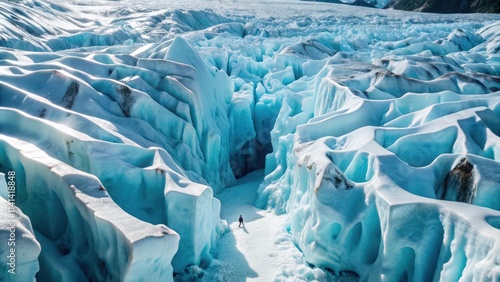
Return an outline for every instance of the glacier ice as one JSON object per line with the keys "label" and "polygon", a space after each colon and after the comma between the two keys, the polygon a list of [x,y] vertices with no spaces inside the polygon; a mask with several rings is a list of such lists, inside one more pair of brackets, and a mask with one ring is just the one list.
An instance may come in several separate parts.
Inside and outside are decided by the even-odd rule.
{"label": "glacier ice", "polygon": [[[193,161],[197,153],[204,154],[202,146],[215,146],[199,144],[199,140],[210,142],[220,142],[216,134],[215,141],[205,137],[211,132],[202,125],[208,120],[188,115],[201,124],[198,137],[193,125],[174,114],[179,107],[173,108],[174,113],[160,106],[150,97],[141,92],[132,91],[128,86],[108,80],[90,79],[88,74],[76,69],[67,70],[83,76],[81,80],[55,65],[53,70],[44,70],[30,74],[13,79],[10,84],[4,84],[3,91],[10,94],[10,99],[6,98],[5,104],[23,109],[36,117],[5,109],[2,127],[6,133],[15,129],[8,126],[14,119],[21,131],[11,133],[19,138],[34,141],[56,158],[80,170],[93,174],[102,179],[103,185],[113,199],[127,212],[140,219],[154,224],[167,223],[183,237],[179,247],[187,250],[179,253],[179,270],[189,263],[198,263],[203,259],[208,259],[210,247],[216,235],[211,235],[218,224],[219,203],[212,195],[212,189],[205,185],[192,183],[190,175],[203,175],[202,166]],[[176,122],[170,128],[144,110],[150,107],[155,107]],[[154,148],[160,144],[173,154],[178,154],[184,158],[188,173],[179,167],[178,163],[164,148]],[[42,85],[42,89],[59,89],[59,91],[51,90],[43,100],[29,93]],[[24,91],[17,88],[25,79],[40,80],[45,83],[28,85]],[[135,130],[130,130],[127,117],[137,117]],[[173,71],[194,70],[186,65],[178,65],[179,70],[172,66]],[[80,59],[65,58],[79,65],[80,70],[84,64]],[[79,99],[86,94],[91,103],[79,103]],[[89,130],[90,136],[70,129]],[[192,206],[204,213],[191,213]],[[136,84],[140,87],[148,86],[145,82]],[[116,74],[103,70],[106,76]],[[144,77],[154,80],[145,72]],[[146,62],[140,62],[140,66],[147,66]],[[151,139],[157,139],[158,143],[152,143]],[[218,158],[218,154],[206,157]],[[185,210],[184,214],[179,214],[178,210]],[[182,163],[184,159],[177,158]]]}
{"label": "glacier ice", "polygon": [[[313,94],[301,100],[315,105],[302,108],[312,117],[305,121],[296,119],[296,114],[289,110],[281,110],[273,132],[273,156],[268,156],[266,184],[261,186],[258,205],[271,206],[290,215],[292,235],[309,262],[339,272],[347,270],[356,272],[362,281],[495,281],[500,277],[498,261],[500,254],[497,241],[499,231],[490,218],[498,218],[499,170],[498,77],[487,72],[479,75],[467,72],[468,60],[455,54],[445,58],[432,55],[471,49],[468,40],[454,42],[458,49],[438,48],[430,53],[417,55],[421,50],[409,52],[416,44],[394,50],[406,56],[393,58],[394,51],[372,63],[360,61],[331,59],[317,75]],[[474,44],[489,44],[492,38],[485,37]],[[479,53],[480,60],[493,55]],[[292,124],[296,131],[286,130]],[[456,30],[446,38],[454,38]]]}
{"label": "glacier ice", "polygon": [[[114,280],[133,281],[146,275],[153,277],[167,277],[172,274],[171,259],[176,254],[179,235],[163,225],[152,225],[127,214],[110,198],[102,184],[96,177],[85,173],[49,156],[38,147],[18,139],[2,135],[2,165],[8,166],[12,171],[16,171],[17,186],[15,203],[30,219],[37,239],[33,244],[40,244],[43,250],[38,259],[40,270],[36,279],[47,280],[77,280],[92,274],[98,280]],[[26,275],[34,275],[36,271],[30,271]],[[152,265],[152,268],[145,268],[144,264]],[[23,247],[18,247],[17,252],[23,251]],[[23,246],[23,242],[18,242],[18,246]]]}
{"label": "glacier ice", "polygon": [[[4,179],[4,174],[0,180],[0,192],[3,197],[0,197],[1,211],[0,220],[1,224],[0,231],[0,237],[5,245],[0,251],[1,261],[3,267],[0,276],[1,281],[22,281],[35,281],[34,277],[39,270],[39,261],[38,259],[41,249],[39,242],[35,238],[34,232],[29,218],[17,207],[10,204],[13,201],[7,201],[7,183]],[[14,252],[10,251],[14,248]]]}
{"label": "glacier ice", "polygon": [[[16,170],[20,236],[30,251],[22,260],[26,282],[35,278],[55,281],[88,277],[95,280],[173,280],[173,273],[207,267],[217,252],[217,241],[228,226],[219,218],[220,202],[213,195],[254,169],[265,168],[266,177],[255,204],[289,215],[288,233],[308,263],[365,281],[494,281],[500,279],[500,173],[500,119],[499,16],[491,15],[453,17],[358,8],[341,5],[290,1],[285,10],[279,1],[249,3],[245,5],[204,2],[205,11],[195,7],[202,2],[161,4],[99,1],[89,4],[30,0],[0,3],[0,21],[5,28],[1,34],[0,47],[0,173]],[[6,214],[1,214],[2,238],[8,235]],[[2,176],[0,195],[7,197]],[[381,7],[387,1],[366,1]]]}

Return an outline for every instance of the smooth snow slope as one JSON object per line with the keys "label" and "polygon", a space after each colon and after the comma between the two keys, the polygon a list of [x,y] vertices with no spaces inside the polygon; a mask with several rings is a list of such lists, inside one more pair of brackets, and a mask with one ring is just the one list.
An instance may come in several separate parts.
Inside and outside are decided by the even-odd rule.
{"label": "smooth snow slope", "polygon": [[[294,1],[196,2],[73,1],[68,3],[26,0],[0,3],[1,38],[0,61],[0,173],[16,170],[20,231],[34,253],[18,259],[27,267],[25,280],[42,280],[84,279],[107,280],[174,279],[173,274],[208,266],[207,277],[217,277],[217,252],[222,266],[231,249],[248,265],[249,277],[261,273],[266,279],[273,275],[249,248],[253,241],[228,242],[232,237],[221,217],[230,220],[227,209],[258,210],[249,206],[250,195],[228,204],[229,190],[221,193],[225,208],[213,195],[234,183],[235,178],[264,167],[266,176],[256,201],[258,207],[288,214],[278,217],[259,211],[265,217],[247,224],[265,238],[262,247],[278,249],[277,257],[299,261],[273,276],[277,279],[327,280],[331,273],[365,281],[423,280],[428,281],[494,281],[499,279],[500,156],[500,57],[500,16],[492,15],[443,16],[380,10],[331,4]],[[286,222],[278,234],[287,240],[272,242],[262,226]],[[1,236],[9,236],[7,219],[2,217]],[[7,197],[6,187],[2,181],[0,195]],[[2,255],[2,271],[7,258]]]}

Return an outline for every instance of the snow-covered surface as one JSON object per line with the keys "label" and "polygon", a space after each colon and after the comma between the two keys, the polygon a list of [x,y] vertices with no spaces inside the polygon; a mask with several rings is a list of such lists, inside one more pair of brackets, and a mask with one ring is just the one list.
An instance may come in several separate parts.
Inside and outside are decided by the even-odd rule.
{"label": "snow-covered surface", "polygon": [[[197,279],[204,281],[289,281],[293,279],[297,281],[333,281],[337,278],[331,273],[319,268],[312,268],[305,260],[303,255],[296,247],[288,231],[289,223],[285,215],[278,215],[273,212],[256,208],[254,204],[257,194],[257,190],[264,177],[262,169],[249,174],[238,180],[235,185],[224,190],[216,196],[221,202],[221,218],[227,222],[228,229],[219,242],[219,247],[217,257],[206,270],[194,269],[188,269],[185,273],[175,278],[179,281],[187,281]],[[244,224],[240,228],[238,220],[240,214],[244,217]]]}
{"label": "snow-covered surface", "polygon": [[[309,280],[326,281],[333,279],[372,281],[418,280],[423,281],[495,281],[500,279],[500,54],[500,15],[440,15],[409,13],[324,3],[291,1],[160,1],[72,1],[68,3],[27,0],[0,3],[0,104],[0,173],[16,170],[19,228],[34,252],[22,259],[30,264],[23,280],[32,280],[39,265],[37,278],[54,281],[77,278],[135,280],[142,278],[172,280],[174,271],[178,280],[204,274],[201,279]],[[231,189],[236,177],[264,167],[265,180],[255,195],[260,173],[253,174]],[[235,228],[235,221],[241,212],[247,220],[246,228]],[[8,235],[3,214],[1,236]],[[6,197],[5,183],[0,183],[2,197]]]}

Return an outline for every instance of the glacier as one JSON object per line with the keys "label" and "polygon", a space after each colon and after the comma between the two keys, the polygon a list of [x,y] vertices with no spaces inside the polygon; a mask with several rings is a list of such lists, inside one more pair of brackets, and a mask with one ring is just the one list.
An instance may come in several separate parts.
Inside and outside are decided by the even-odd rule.
{"label": "glacier", "polygon": [[[27,0],[0,3],[0,119],[0,224],[0,238],[7,243],[13,221],[9,216],[9,172],[16,172],[15,212],[17,276],[8,274],[8,249],[1,248],[1,281],[178,281],[193,279],[185,271],[203,271],[217,264],[218,252],[238,246],[219,246],[231,238],[231,223],[221,219],[221,200],[230,201],[224,191],[247,173],[263,168],[265,177],[256,194],[255,206],[274,211],[285,224],[278,240],[289,248],[284,254],[305,262],[299,269],[288,266],[274,280],[403,281],[498,281],[500,276],[500,17],[494,14],[456,15],[423,14],[326,3],[292,1],[220,2],[213,1],[137,3],[131,0],[58,3],[49,1]],[[195,278],[204,282],[218,276],[208,272]],[[278,219],[269,218],[269,224],[277,224]],[[380,8],[388,1],[377,1]]]}

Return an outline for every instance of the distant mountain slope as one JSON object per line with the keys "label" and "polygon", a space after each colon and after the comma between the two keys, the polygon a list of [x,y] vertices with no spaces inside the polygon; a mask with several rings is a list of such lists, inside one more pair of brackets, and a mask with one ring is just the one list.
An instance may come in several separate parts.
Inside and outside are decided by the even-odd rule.
{"label": "distant mountain slope", "polygon": [[380,8],[392,9],[408,11],[439,13],[500,13],[500,0],[451,0],[449,1],[433,0],[359,0],[317,0],[317,1],[342,4]]}
{"label": "distant mountain slope", "polygon": [[500,13],[500,0],[453,0],[449,1],[431,0],[391,0],[386,8],[391,8],[400,10],[424,12],[443,13]]}

